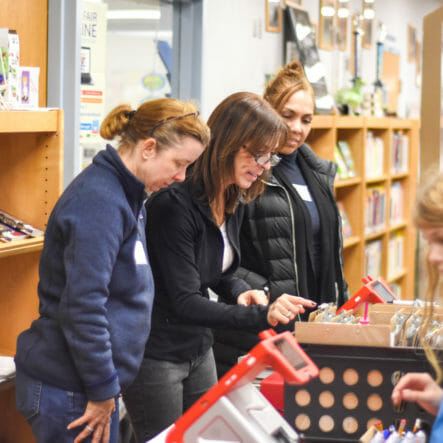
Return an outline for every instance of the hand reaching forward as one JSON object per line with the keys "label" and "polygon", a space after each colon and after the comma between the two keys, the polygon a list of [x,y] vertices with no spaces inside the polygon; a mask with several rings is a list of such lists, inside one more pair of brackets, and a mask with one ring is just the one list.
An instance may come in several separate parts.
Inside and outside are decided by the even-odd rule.
{"label": "hand reaching forward", "polygon": [[74,441],[74,443],[78,443],[80,442],[92,434],[92,443],[108,443],[110,434],[110,415],[115,411],[116,403],[114,397],[104,401],[98,402],[88,401],[84,414],[80,417],[69,424],[67,428],[69,430],[81,425],[85,425],[83,431],[78,435]]}
{"label": "hand reaching forward", "polygon": [[421,407],[433,415],[437,415],[439,406],[443,399],[443,391],[428,373],[408,373],[400,379],[394,388],[391,396],[394,406],[398,406],[402,400],[410,402],[416,402]]}
{"label": "hand reaching forward", "polygon": [[305,312],[305,307],[312,308],[317,305],[314,301],[297,296],[294,296],[284,293],[271,304],[268,311],[267,320],[271,326],[275,326],[279,323],[287,324],[293,319],[294,319],[297,314]]}
{"label": "hand reaching forward", "polygon": [[249,290],[240,294],[237,299],[237,303],[243,305],[247,306],[252,305],[268,305],[268,300],[267,296],[265,292],[261,290]]}

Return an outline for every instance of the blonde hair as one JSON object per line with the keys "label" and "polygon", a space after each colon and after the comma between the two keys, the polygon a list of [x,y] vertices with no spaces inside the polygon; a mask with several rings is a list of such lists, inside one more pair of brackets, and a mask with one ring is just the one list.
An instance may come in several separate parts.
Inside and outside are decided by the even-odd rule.
{"label": "blonde hair", "polygon": [[[414,213],[414,221],[418,229],[429,228],[443,228],[443,173],[433,170],[428,173],[424,175],[428,178],[422,185],[418,195]],[[425,313],[423,318],[422,339],[432,319],[433,313],[433,302],[437,299],[442,300],[440,286],[440,274],[436,266],[431,263],[428,250],[426,258],[426,262],[428,278],[427,288],[425,294]],[[426,354],[436,373],[437,383],[440,383],[442,379],[442,371],[435,353],[426,342],[422,342],[425,350]]]}
{"label": "blonde hair", "polygon": [[306,77],[304,71],[302,64],[296,60],[289,63],[277,73],[277,75],[269,81],[265,88],[264,97],[272,106],[275,109],[280,113],[287,102],[292,95],[301,90],[309,92],[314,103],[315,97],[313,88]]}
{"label": "blonde hair", "polygon": [[134,110],[128,105],[120,105],[111,110],[102,123],[100,129],[100,134],[104,139],[111,140],[119,136],[118,150],[131,149],[136,145],[138,141],[153,137],[157,140],[159,150],[179,145],[181,137],[186,136],[194,137],[207,147],[210,137],[210,130],[198,113],[197,109],[192,103],[170,98],[161,98],[146,101]]}

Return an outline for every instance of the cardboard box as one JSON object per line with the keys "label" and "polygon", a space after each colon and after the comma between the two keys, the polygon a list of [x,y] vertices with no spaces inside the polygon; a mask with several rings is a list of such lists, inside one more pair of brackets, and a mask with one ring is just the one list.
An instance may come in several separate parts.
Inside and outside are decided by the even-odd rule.
{"label": "cardboard box", "polygon": [[301,322],[296,322],[295,327],[295,336],[300,343],[323,344],[339,345],[362,346],[367,346],[390,347],[390,324],[378,324],[372,323],[368,325],[352,324],[323,323]]}

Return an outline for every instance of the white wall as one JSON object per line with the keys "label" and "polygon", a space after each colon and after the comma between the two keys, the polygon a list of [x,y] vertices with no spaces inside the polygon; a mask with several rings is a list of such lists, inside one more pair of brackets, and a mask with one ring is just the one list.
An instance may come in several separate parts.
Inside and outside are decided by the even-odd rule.
{"label": "white wall", "polygon": [[[265,74],[274,73],[284,62],[283,33],[272,33],[264,31],[265,11],[265,0],[203,0],[203,59],[202,64],[203,76],[201,108],[203,115],[207,117],[217,104],[227,95],[240,90],[247,90],[262,94],[265,82]],[[400,116],[409,117],[419,117],[420,90],[415,83],[415,64],[407,62],[407,37],[408,23],[417,27],[417,38],[422,43],[422,21],[424,16],[443,5],[440,0],[375,0],[376,16],[374,30],[374,36],[379,20],[386,25],[389,37],[386,47],[400,54],[402,91],[399,101],[398,111]],[[334,94],[340,87],[345,86],[351,77],[348,71],[350,52],[349,48],[347,52],[320,50],[320,57],[326,68],[328,88]],[[362,49],[361,72],[364,81],[370,86],[375,80],[376,46],[374,40],[373,49]],[[303,7],[309,14],[312,21],[319,23],[319,0],[303,0]],[[349,0],[351,14],[361,11],[362,0]],[[348,36],[348,47],[350,48],[351,27],[349,25]]]}
{"label": "white wall", "polygon": [[245,90],[261,94],[265,84],[265,74],[274,72],[281,65],[283,58],[283,33],[268,33],[264,29],[265,0],[203,0],[203,38],[202,71],[202,97],[201,110],[204,117],[208,117],[217,104],[228,95],[234,92]]}

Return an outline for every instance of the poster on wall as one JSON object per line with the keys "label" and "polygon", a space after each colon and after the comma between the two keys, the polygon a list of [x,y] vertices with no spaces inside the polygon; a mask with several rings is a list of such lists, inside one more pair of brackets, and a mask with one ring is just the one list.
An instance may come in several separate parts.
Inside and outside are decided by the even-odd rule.
{"label": "poster on wall", "polygon": [[333,109],[333,99],[327,90],[326,77],[325,78],[326,71],[324,66],[320,59],[319,52],[316,43],[316,35],[308,14],[306,10],[295,8],[287,7],[285,11],[285,26],[286,56],[286,63],[297,57],[303,65],[305,73],[315,92],[315,113],[331,113]]}
{"label": "poster on wall", "polygon": [[106,3],[95,3],[84,1],[83,6],[81,29],[81,51],[80,55],[81,71],[80,119],[80,134],[81,162],[82,168],[87,166],[98,151],[103,148],[103,141],[99,135],[99,128],[104,116],[105,74],[106,37],[107,23],[106,17],[107,7]]}

